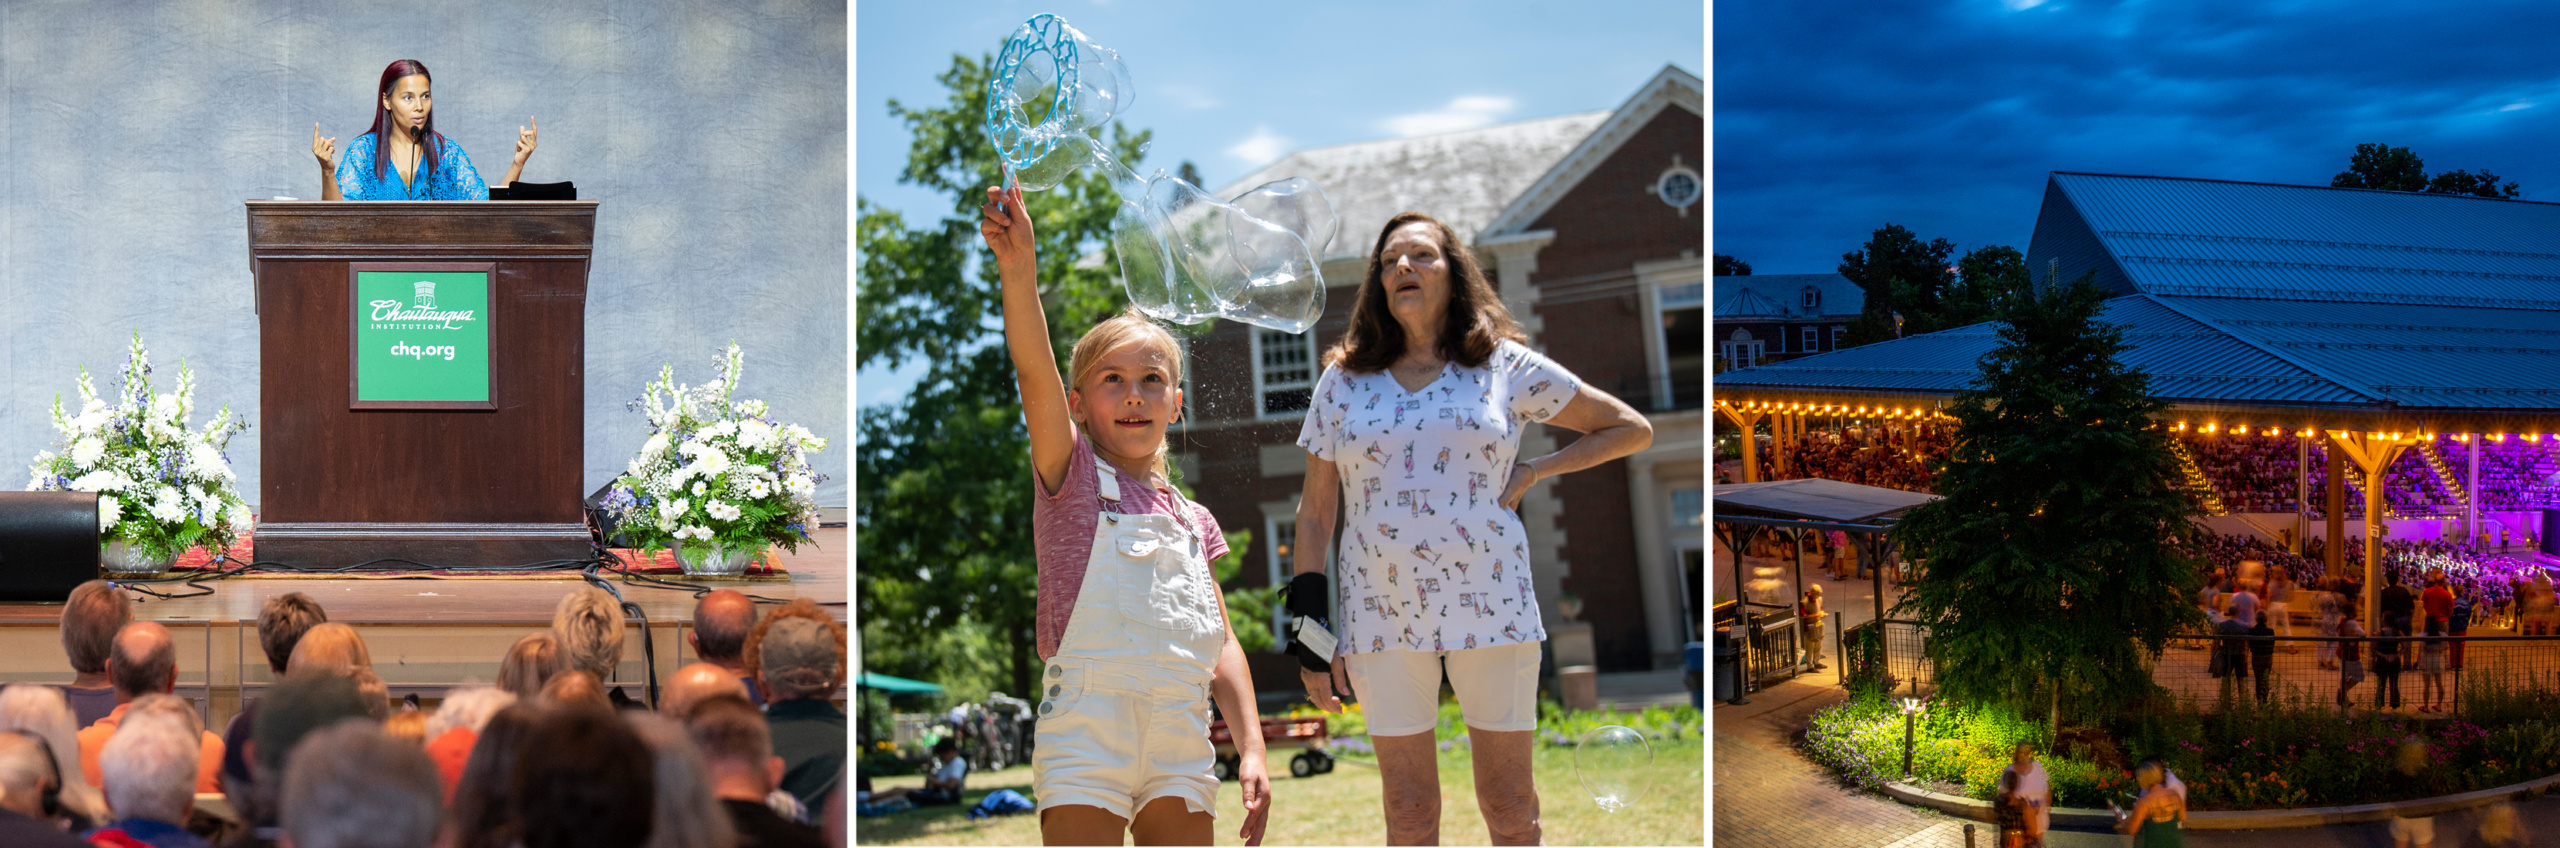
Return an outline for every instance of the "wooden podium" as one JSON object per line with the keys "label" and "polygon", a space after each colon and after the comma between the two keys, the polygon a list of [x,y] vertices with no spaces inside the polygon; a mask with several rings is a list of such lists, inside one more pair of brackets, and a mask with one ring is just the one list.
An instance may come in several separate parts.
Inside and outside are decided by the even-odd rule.
{"label": "wooden podium", "polygon": [[[597,201],[447,202],[323,202],[247,201],[248,240],[260,327],[260,484],[253,554],[260,561],[309,568],[348,566],[396,557],[431,567],[489,567],[584,558],[590,547],[583,516],[583,318]],[[408,267],[486,270],[486,401],[477,403],[360,403],[356,400],[357,270]]]}

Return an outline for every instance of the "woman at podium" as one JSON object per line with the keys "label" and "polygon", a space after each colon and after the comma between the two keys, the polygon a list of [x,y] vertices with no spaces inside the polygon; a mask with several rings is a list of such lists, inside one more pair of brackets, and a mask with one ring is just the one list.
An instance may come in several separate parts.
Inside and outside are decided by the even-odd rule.
{"label": "woman at podium", "polygon": [[[400,59],[385,67],[378,88],[377,112],[371,130],[349,141],[342,160],[334,138],[322,138],[315,123],[312,150],[323,171],[323,200],[487,200],[490,190],[461,146],[434,130],[430,73],[420,62]],[[511,164],[501,185],[513,185],[536,146],[537,129],[530,124],[520,129]]]}

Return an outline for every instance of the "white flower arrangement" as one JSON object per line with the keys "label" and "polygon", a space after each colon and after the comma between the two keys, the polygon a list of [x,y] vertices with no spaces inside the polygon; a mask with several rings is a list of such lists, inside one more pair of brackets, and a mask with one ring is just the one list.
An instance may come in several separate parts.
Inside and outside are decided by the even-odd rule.
{"label": "white flower arrangement", "polygon": [[819,519],[813,495],[824,476],[813,472],[807,458],[828,444],[801,425],[777,423],[762,400],[732,401],[744,358],[733,341],[718,362],[719,378],[704,386],[676,385],[670,364],[631,406],[645,411],[653,430],[602,506],[616,517],[621,535],[645,551],[674,550],[680,559],[718,552],[758,551],[775,544],[794,551]]}
{"label": "white flower arrangement", "polygon": [[193,412],[195,383],[191,368],[181,365],[174,394],[153,394],[147,351],[137,331],[119,376],[120,387],[114,404],[98,398],[91,374],[82,366],[78,379],[80,405],[77,414],[67,414],[58,395],[50,413],[59,436],[58,451],[41,451],[34,457],[28,488],[35,491],[77,491],[98,493],[102,541],[128,543],[149,560],[169,560],[201,544],[220,553],[253,522],[249,508],[236,491],[236,477],[224,452],[230,437],[248,427],[225,406],[201,429],[191,429],[185,420]]}

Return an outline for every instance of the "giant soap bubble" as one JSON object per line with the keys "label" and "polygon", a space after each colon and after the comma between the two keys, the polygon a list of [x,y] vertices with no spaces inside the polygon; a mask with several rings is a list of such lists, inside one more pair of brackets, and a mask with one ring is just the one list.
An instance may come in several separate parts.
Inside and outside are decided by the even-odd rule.
{"label": "giant soap bubble", "polygon": [[1313,181],[1296,177],[1270,182],[1225,201],[1161,169],[1143,177],[1116,160],[1096,132],[1130,105],[1135,93],[1117,53],[1099,46],[1057,16],[1042,13],[1018,28],[998,56],[987,94],[986,128],[1012,180],[1025,191],[1052,189],[1082,167],[1093,166],[1107,174],[1122,203],[1113,221],[1113,242],[1132,304],[1156,319],[1193,325],[1220,317],[1294,333],[1304,332],[1323,313],[1324,287],[1318,264],[1338,232],[1338,221],[1325,193]]}
{"label": "giant soap bubble", "polygon": [[1642,798],[1651,784],[1653,752],[1641,732],[1623,726],[1609,725],[1597,728],[1583,735],[1578,741],[1574,757],[1577,777],[1602,810],[1615,813],[1632,806]]}

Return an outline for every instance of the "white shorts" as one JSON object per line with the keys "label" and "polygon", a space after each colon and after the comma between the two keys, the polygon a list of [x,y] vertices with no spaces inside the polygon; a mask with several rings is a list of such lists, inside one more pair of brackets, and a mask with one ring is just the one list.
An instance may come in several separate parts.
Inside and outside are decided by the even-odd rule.
{"label": "white shorts", "polygon": [[1373,736],[1402,736],[1429,732],[1437,727],[1444,657],[1446,677],[1459,702],[1465,722],[1473,729],[1498,732],[1536,729],[1536,695],[1542,643],[1525,643],[1438,652],[1396,649],[1348,656],[1350,682]]}
{"label": "white shorts", "polygon": [[1076,804],[1096,806],[1124,819],[1159,797],[1180,797],[1191,811],[1214,813],[1218,782],[1213,774],[1215,750],[1209,740],[1209,686],[1170,682],[1162,672],[1118,663],[1053,660],[1042,681],[1057,692],[1045,697],[1035,732],[1034,791],[1038,810]]}

